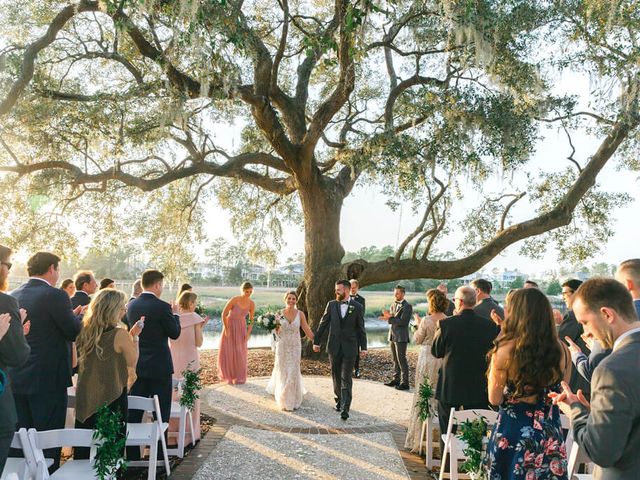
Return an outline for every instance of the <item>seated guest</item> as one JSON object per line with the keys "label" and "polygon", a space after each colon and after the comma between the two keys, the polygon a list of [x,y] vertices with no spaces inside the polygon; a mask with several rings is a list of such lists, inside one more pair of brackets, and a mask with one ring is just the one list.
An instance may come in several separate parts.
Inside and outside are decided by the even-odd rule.
{"label": "seated guest", "polygon": [[[67,388],[72,385],[71,344],[81,330],[80,319],[72,309],[70,299],[66,293],[55,287],[59,277],[59,256],[46,252],[38,252],[28,259],[27,266],[29,281],[14,290],[11,294],[27,312],[31,326],[27,339],[31,350],[29,359],[23,366],[10,369],[10,374],[18,418],[18,428],[34,428],[38,430],[47,430],[64,428],[67,408]],[[53,469],[58,469],[60,457],[60,448],[45,451],[45,457],[54,459]]]}
{"label": "seated guest", "polygon": [[491,297],[492,283],[485,279],[477,279],[471,282],[471,286],[475,289],[477,303],[474,308],[474,311],[480,316],[491,320],[491,312],[495,310],[498,315],[502,318],[504,318],[504,312],[502,307]]}
{"label": "seated guest", "polygon": [[[202,318],[195,312],[197,297],[195,293],[184,291],[179,299],[181,332],[178,339],[170,341],[171,354],[173,362],[174,378],[183,379],[182,372],[188,370],[197,371],[200,367],[198,348],[202,346],[203,340],[202,330],[209,318],[209,317]],[[196,400],[193,412],[195,433],[190,432],[190,426],[187,424],[187,441],[193,435],[194,442],[200,440],[200,409],[199,400]],[[172,420],[169,427],[169,435],[175,435],[178,431],[178,421]],[[180,399],[174,394],[176,402]]]}
{"label": "seated guest", "polygon": [[[127,388],[129,373],[134,374],[139,352],[135,343],[141,330],[139,324],[134,326],[129,333],[121,321],[125,306],[126,295],[120,291],[108,289],[99,292],[90,304],[83,318],[83,328],[76,340],[80,366],[76,390],[76,415],[75,428],[94,429],[96,425],[96,412],[105,404],[111,410],[120,413],[122,422],[121,437],[125,438],[128,413]],[[74,459],[89,459],[89,448],[75,448]]]}
{"label": "seated guest", "polygon": [[115,287],[115,281],[109,278],[105,278],[100,281],[99,290],[108,289],[114,289]]}
{"label": "seated guest", "polygon": [[552,396],[555,402],[570,419],[574,439],[597,466],[593,479],[637,480],[640,470],[640,383],[637,379],[640,366],[640,324],[630,294],[624,286],[615,280],[604,278],[593,278],[581,285],[574,296],[573,309],[587,336],[595,338],[603,347],[612,349],[612,353],[603,360],[593,372],[591,386],[591,404],[580,392],[574,393],[565,382],[562,394]]}
{"label": "seated guest", "polygon": [[7,247],[0,244],[0,319],[0,370],[0,474],[3,470],[17,423],[17,416],[11,386],[6,375],[7,367],[19,367],[29,359],[30,348],[23,333],[22,319],[16,299],[4,293],[8,287],[8,275],[12,265],[10,258],[12,251]]}
{"label": "seated guest", "polygon": [[[492,352],[488,381],[489,403],[501,407],[488,445],[486,461],[488,478],[497,479],[553,478],[567,480],[567,453],[564,447],[559,410],[548,397],[548,392],[561,390],[560,381],[569,378],[570,361],[567,349],[558,338],[553,318],[552,307],[544,294],[537,289],[521,289],[512,293],[505,305],[506,316]],[[548,448],[552,441],[558,448]]]}
{"label": "seated guest", "polygon": [[[136,369],[137,379],[131,388],[131,395],[146,397],[158,396],[163,421],[169,421],[171,406],[173,365],[168,339],[177,339],[180,335],[181,331],[177,305],[167,303],[160,299],[162,293],[164,275],[156,270],[147,270],[142,275],[142,283],[143,291],[138,298],[130,303],[127,310],[127,319],[130,329],[144,316],[144,327],[139,337],[139,357]],[[141,421],[143,412],[138,410],[132,410],[129,416],[129,421],[136,424]],[[127,457],[131,460],[139,459],[139,448],[127,449]]]}
{"label": "seated guest", "polygon": [[615,276],[615,278],[625,286],[632,296],[637,315],[640,317],[640,258],[623,261],[618,267]]}
{"label": "seated guest", "polygon": [[495,323],[475,312],[476,296],[475,290],[467,285],[457,289],[454,298],[457,314],[453,316],[439,321],[432,345],[431,352],[434,357],[444,359],[439,373],[435,396],[438,401],[438,415],[441,432],[446,432],[451,408],[480,409],[488,409],[487,382],[487,356],[499,331]]}
{"label": "seated guest", "polygon": [[61,283],[61,290],[64,290],[69,296],[71,298],[74,296],[76,291],[75,286],[73,279],[67,278]]}
{"label": "seated guest", "polygon": [[[579,279],[570,279],[562,284],[562,295],[568,310],[558,327],[558,335],[560,339],[564,341],[567,346],[569,346],[569,341],[567,337],[580,348],[581,352],[588,356],[591,353],[586,343],[582,337],[584,331],[582,326],[578,323],[572,309],[574,293],[582,283]],[[588,381],[574,368],[572,371],[569,384],[574,391],[581,389],[587,397],[589,396],[590,386]]]}
{"label": "seated guest", "polygon": [[80,306],[85,306],[89,304],[91,299],[90,296],[96,292],[98,285],[92,271],[78,271],[74,277],[76,292],[72,298],[71,296],[71,302],[74,309]]}

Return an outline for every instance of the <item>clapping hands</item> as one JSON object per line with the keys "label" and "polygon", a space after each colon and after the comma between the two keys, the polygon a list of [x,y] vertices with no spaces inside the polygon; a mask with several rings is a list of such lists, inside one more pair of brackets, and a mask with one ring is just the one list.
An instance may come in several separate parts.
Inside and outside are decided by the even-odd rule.
{"label": "clapping hands", "polygon": [[8,330],[10,326],[11,315],[8,313],[2,313],[4,314],[0,314],[0,339],[2,339]]}
{"label": "clapping hands", "polygon": [[572,355],[578,353],[582,353],[581,349],[569,336],[565,336],[564,338],[566,342],[567,342],[569,346],[568,348]]}
{"label": "clapping hands", "polygon": [[383,309],[382,314],[379,318],[379,319],[384,321],[388,321],[391,316],[390,312],[388,310],[384,310]]}
{"label": "clapping hands", "polygon": [[497,312],[495,309],[493,309],[490,314],[492,320],[496,325],[501,326],[501,325],[504,320]]}
{"label": "clapping hands", "polygon": [[554,404],[559,406],[559,407],[565,415],[569,416],[571,411],[571,405],[575,403],[580,403],[590,411],[590,403],[585,397],[581,389],[580,389],[574,394],[569,386],[566,382],[562,381],[561,383],[563,390],[561,393],[552,392],[547,395],[552,399]]}
{"label": "clapping hands", "polygon": [[28,335],[30,331],[31,323],[27,318],[27,312],[24,308],[20,308],[20,314],[21,322],[23,326],[23,332],[26,337]]}

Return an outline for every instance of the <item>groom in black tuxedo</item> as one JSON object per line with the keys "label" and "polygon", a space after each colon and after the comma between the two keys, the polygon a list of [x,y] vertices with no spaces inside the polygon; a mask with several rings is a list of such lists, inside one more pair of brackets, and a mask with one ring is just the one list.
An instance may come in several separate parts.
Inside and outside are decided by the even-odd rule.
{"label": "groom in black tuxedo", "polygon": [[360,349],[360,356],[366,356],[367,350],[367,340],[364,322],[364,310],[358,302],[349,299],[350,284],[348,280],[339,280],[335,285],[336,300],[328,303],[315,335],[313,348],[314,352],[320,352],[320,344],[324,336],[328,332],[327,352],[330,360],[336,405],[336,410],[342,411],[341,417],[344,421],[349,418],[349,413],[352,396],[352,376],[355,360]]}

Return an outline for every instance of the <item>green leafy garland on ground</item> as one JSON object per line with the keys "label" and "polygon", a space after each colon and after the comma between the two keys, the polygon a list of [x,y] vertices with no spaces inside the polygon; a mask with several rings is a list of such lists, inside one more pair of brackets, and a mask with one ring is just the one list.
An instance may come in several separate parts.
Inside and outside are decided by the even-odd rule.
{"label": "green leafy garland on ground", "polygon": [[485,478],[482,462],[483,458],[483,440],[486,436],[488,426],[485,418],[477,418],[472,421],[467,420],[458,425],[458,430],[457,437],[466,443],[467,447],[462,452],[468,459],[461,465],[461,469],[465,472],[469,473],[471,477],[480,480]]}
{"label": "green leafy garland on ground", "polygon": [[182,371],[183,380],[182,383],[182,394],[179,401],[180,405],[185,407],[190,410],[194,409],[195,402],[199,397],[199,391],[202,389],[201,374],[202,369],[194,370],[189,369],[190,364],[185,370]]}
{"label": "green leafy garland on ground", "polygon": [[425,374],[424,380],[421,384],[419,388],[419,399],[416,405],[419,410],[419,418],[423,423],[428,418],[432,416],[431,405],[431,400],[433,396],[433,390],[430,383],[429,379]]}
{"label": "green leafy garland on ground", "polygon": [[93,467],[99,479],[104,480],[115,478],[119,470],[126,470],[127,463],[124,457],[124,450],[126,442],[126,437],[121,436],[123,421],[121,417],[121,412],[110,410],[107,404],[99,408],[96,414],[96,424],[93,435],[93,439],[97,445],[96,453]]}

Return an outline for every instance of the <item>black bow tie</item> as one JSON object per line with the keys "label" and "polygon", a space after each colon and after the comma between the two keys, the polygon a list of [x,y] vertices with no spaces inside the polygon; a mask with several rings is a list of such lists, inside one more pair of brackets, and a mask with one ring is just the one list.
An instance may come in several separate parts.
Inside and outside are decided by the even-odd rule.
{"label": "black bow tie", "polygon": [[341,305],[346,305],[350,302],[348,301],[341,301],[341,303],[340,301]]}
{"label": "black bow tie", "polygon": [[401,305],[404,303],[401,301],[396,301],[395,304],[397,305]]}

